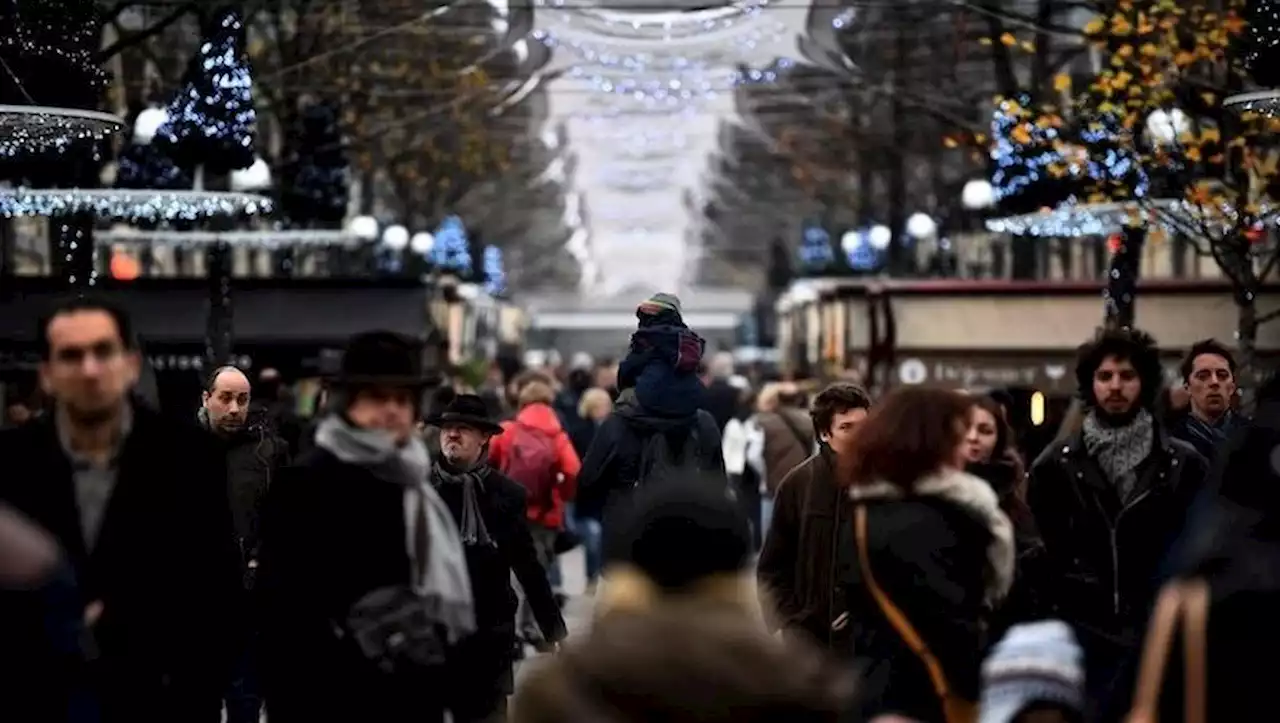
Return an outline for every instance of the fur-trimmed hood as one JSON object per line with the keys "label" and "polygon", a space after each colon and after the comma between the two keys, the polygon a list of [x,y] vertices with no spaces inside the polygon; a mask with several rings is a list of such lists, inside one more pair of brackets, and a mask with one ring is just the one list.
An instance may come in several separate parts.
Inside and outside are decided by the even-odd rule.
{"label": "fur-trimmed hood", "polygon": [[875,500],[907,499],[911,497],[931,497],[944,500],[961,509],[990,532],[991,538],[987,551],[986,599],[989,604],[995,604],[1007,595],[1013,583],[1016,555],[1012,523],[1000,508],[997,496],[988,483],[980,478],[959,470],[944,470],[919,479],[908,493],[887,481],[849,487],[849,497],[855,504]]}

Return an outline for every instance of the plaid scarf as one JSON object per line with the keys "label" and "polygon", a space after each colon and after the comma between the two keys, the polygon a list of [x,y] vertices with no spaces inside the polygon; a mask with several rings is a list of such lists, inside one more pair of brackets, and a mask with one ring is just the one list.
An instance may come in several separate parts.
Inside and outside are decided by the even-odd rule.
{"label": "plaid scarf", "polygon": [[1126,502],[1134,492],[1137,481],[1136,469],[1150,454],[1154,438],[1154,420],[1149,412],[1143,408],[1127,425],[1116,427],[1106,425],[1099,421],[1096,411],[1091,410],[1084,419],[1082,430],[1084,444],[1090,456],[1094,458],[1110,482],[1115,486],[1121,501]]}

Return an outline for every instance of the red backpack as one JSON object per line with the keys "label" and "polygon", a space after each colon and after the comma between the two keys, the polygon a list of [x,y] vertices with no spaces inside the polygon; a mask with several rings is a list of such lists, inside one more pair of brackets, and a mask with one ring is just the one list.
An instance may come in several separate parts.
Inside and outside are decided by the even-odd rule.
{"label": "red backpack", "polygon": [[554,503],[553,495],[557,480],[558,457],[555,438],[542,430],[516,421],[510,429],[510,438],[502,470],[504,474],[524,487],[528,494],[529,508],[549,507]]}

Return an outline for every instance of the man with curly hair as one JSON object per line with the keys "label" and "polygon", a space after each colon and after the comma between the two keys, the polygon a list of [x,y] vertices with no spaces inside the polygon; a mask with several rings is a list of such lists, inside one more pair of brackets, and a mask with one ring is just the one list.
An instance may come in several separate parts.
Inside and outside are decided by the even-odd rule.
{"label": "man with curly hair", "polygon": [[1072,623],[1085,647],[1089,682],[1110,689],[1115,677],[1115,665],[1137,649],[1153,599],[1162,562],[1181,531],[1191,504],[1206,480],[1207,462],[1191,445],[1170,437],[1151,413],[1162,387],[1162,372],[1155,340],[1137,329],[1103,329],[1079,349],[1075,377],[1087,412],[1079,431],[1043,452],[1031,469],[1027,498],[1044,542],[1047,589],[1036,596],[1051,608],[1042,613]]}

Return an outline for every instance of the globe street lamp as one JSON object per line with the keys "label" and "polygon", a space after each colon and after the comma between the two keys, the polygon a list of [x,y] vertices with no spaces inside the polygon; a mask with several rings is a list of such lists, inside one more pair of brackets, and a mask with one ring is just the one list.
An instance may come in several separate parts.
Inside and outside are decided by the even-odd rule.
{"label": "globe street lamp", "polygon": [[366,215],[362,215],[356,217],[351,220],[348,226],[349,232],[359,240],[367,242],[376,240],[378,238],[379,228],[378,222],[374,217]]}

